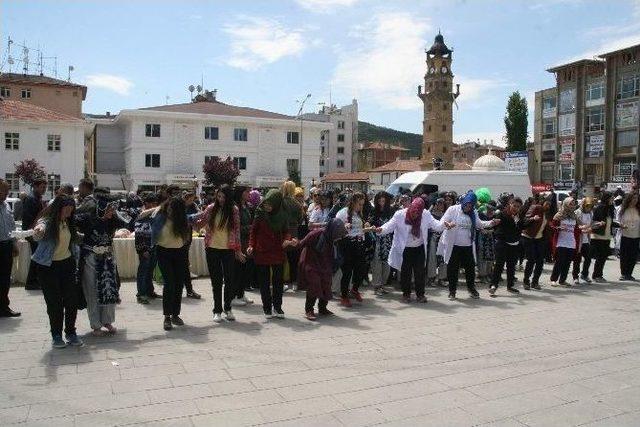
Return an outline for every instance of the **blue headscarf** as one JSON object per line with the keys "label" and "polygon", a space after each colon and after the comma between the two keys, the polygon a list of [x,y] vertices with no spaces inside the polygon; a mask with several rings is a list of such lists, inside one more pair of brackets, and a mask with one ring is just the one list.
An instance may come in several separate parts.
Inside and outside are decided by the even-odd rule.
{"label": "blue headscarf", "polygon": [[471,237],[473,242],[475,234],[476,228],[476,211],[477,197],[473,191],[469,191],[462,199],[461,204],[462,209],[467,204],[472,204],[472,210],[466,215],[469,215],[472,224],[471,231]]}

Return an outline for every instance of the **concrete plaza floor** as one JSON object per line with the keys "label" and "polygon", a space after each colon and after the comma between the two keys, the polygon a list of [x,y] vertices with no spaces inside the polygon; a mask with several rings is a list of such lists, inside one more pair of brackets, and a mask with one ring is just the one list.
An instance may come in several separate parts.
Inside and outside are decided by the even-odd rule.
{"label": "concrete plaza floor", "polygon": [[[0,319],[0,425],[84,426],[140,424],[171,426],[249,425],[269,424],[299,426],[365,425],[502,426],[640,426],[640,283],[616,282],[568,288],[549,288],[512,295],[500,287],[497,298],[489,298],[486,287],[480,287],[481,300],[469,299],[465,289],[458,290],[459,301],[448,301],[446,289],[428,288],[429,303],[422,305],[400,303],[398,293],[379,298],[367,289],[364,303],[349,310],[329,304],[336,315],[313,323],[303,318],[304,293],[285,293],[286,320],[265,320],[256,293],[250,294],[257,304],[234,309],[237,322],[212,323],[212,295],[207,278],[194,281],[196,289],[204,295],[202,300],[184,300],[182,316],[187,325],[163,332],[161,300],[144,307],[135,303],[135,283],[123,283],[122,303],[117,310],[117,335],[100,338],[89,337],[86,312],[79,312],[78,329],[87,344],[81,348],[51,349],[45,305],[41,293],[11,288],[12,308],[22,311],[22,318]],[[618,278],[618,262],[608,261],[604,276]]]}

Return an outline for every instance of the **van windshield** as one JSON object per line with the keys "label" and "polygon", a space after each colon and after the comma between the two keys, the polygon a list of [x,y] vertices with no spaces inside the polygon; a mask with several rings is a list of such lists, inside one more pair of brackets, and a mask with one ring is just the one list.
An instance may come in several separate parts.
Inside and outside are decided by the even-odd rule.
{"label": "van windshield", "polygon": [[403,183],[396,183],[389,185],[389,186],[386,190],[390,195],[396,196],[400,194],[402,192],[406,192],[407,190],[411,190],[411,189],[414,185],[415,184]]}

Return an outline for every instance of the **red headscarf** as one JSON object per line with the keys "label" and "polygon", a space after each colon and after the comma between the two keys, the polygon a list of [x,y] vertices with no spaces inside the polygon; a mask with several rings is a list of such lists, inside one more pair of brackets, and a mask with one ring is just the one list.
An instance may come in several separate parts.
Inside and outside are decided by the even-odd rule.
{"label": "red headscarf", "polygon": [[416,197],[411,203],[407,210],[405,219],[405,223],[412,226],[411,232],[415,237],[419,237],[421,230],[420,231],[421,225],[422,213],[425,207],[425,201],[420,197]]}

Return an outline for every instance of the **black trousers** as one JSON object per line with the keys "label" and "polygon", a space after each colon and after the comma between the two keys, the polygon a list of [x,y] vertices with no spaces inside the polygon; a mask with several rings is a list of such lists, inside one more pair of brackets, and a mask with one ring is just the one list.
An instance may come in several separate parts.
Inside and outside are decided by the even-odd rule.
{"label": "black trousers", "polygon": [[404,296],[410,296],[411,292],[411,286],[412,272],[415,282],[415,290],[417,298],[425,295],[425,253],[424,244],[417,247],[406,247],[403,252],[403,259],[401,269],[400,278],[402,291]]}
{"label": "black trousers", "polygon": [[475,281],[475,263],[472,246],[453,246],[453,248],[449,262],[447,265],[447,275],[449,287],[449,293],[455,295],[457,290],[459,270],[461,267],[465,269],[465,274],[466,284],[469,292],[473,294],[477,293],[474,283]]}
{"label": "black trousers", "polygon": [[547,249],[547,242],[544,236],[538,239],[528,238],[522,238],[523,246],[526,258],[526,262],[524,272],[524,283],[539,284],[539,279],[543,270],[544,262]]}
{"label": "black trousers", "polygon": [[41,285],[47,309],[52,336],[62,336],[64,321],[64,331],[67,335],[76,334],[76,329],[75,325],[76,321],[79,296],[79,286],[75,279],[76,269],[76,264],[73,256],[60,261],[52,261],[51,267],[37,264],[38,281]]}
{"label": "black trousers", "polygon": [[328,301],[321,299],[319,299],[308,295],[306,296],[305,307],[305,312],[310,312],[314,310],[315,302],[318,301],[318,307],[320,312],[327,310]]}
{"label": "black trousers", "polygon": [[[25,285],[25,289],[30,289],[39,288],[40,286],[38,279],[37,267],[37,263],[30,259],[30,263]],[[31,251],[31,255],[33,255],[38,245],[38,243],[31,238],[27,238]]]}
{"label": "black trousers", "polygon": [[234,272],[233,277],[235,298],[244,298],[245,289],[251,286],[253,279],[254,271],[255,267],[253,259],[247,257],[244,263],[234,259]]}
{"label": "black trousers", "polygon": [[14,244],[12,240],[6,240],[4,241],[0,241],[0,311],[8,309],[10,304],[10,301],[8,296],[10,287],[10,279],[13,262],[13,246]]}
{"label": "black trousers", "polygon": [[[576,255],[576,256],[573,262],[573,266],[572,275],[574,280],[578,279],[580,275],[583,278],[589,278],[589,270],[591,263],[591,252],[589,243],[585,243],[581,245],[580,253]],[[582,271],[581,268],[581,263],[582,265]]]}
{"label": "black trousers", "polygon": [[562,247],[557,247],[555,253],[555,261],[550,280],[553,282],[558,281],[561,283],[567,282],[566,281],[570,267],[575,253],[575,249]]}
{"label": "black trousers", "polygon": [[592,239],[591,242],[591,257],[595,260],[594,265],[592,276],[594,278],[603,278],[603,270],[605,263],[607,259],[610,254],[610,240]]}
{"label": "black trousers", "polygon": [[630,238],[622,236],[620,244],[620,268],[622,276],[632,276],[634,268],[638,258],[638,255],[640,240],[639,238]]}
{"label": "black trousers", "polygon": [[264,313],[268,314],[272,313],[272,309],[281,310],[282,305],[283,285],[283,264],[275,264],[273,265],[256,265],[257,278],[260,285],[261,296]]}
{"label": "black trousers", "polygon": [[184,286],[187,292],[188,293],[192,292],[193,288],[191,280],[191,276],[189,258],[189,253],[191,244],[191,240],[182,248],[185,252],[185,259],[183,276],[184,278]]}
{"label": "black trousers", "polygon": [[[214,303],[213,313],[222,313],[223,309],[227,311],[231,310],[231,302],[235,295],[233,276],[234,270],[234,251],[230,249],[224,249],[206,248],[206,259],[213,291]],[[224,308],[223,305],[223,279],[224,281]]]}
{"label": "black trousers", "polygon": [[300,251],[296,249],[289,249],[285,251],[287,258],[289,266],[289,283],[297,282],[297,272],[298,262],[300,255]]}
{"label": "black trousers", "polygon": [[492,278],[491,285],[497,287],[505,265],[506,265],[507,280],[507,288],[510,289],[514,286],[515,268],[520,255],[520,244],[516,245],[509,245],[504,240],[496,239],[495,244],[495,260]]}
{"label": "black trousers", "polygon": [[343,263],[341,267],[342,276],[341,279],[341,296],[346,299],[349,295],[349,286],[352,282],[352,290],[357,293],[366,273],[366,264],[364,254],[364,246],[362,241],[354,239],[345,238],[341,240],[340,246],[343,254]]}
{"label": "black trousers", "polygon": [[157,261],[164,280],[163,299],[163,315],[168,316],[172,315],[179,316],[181,309],[182,292],[184,285],[184,274],[185,252],[183,248],[165,248],[157,245],[156,249]]}

